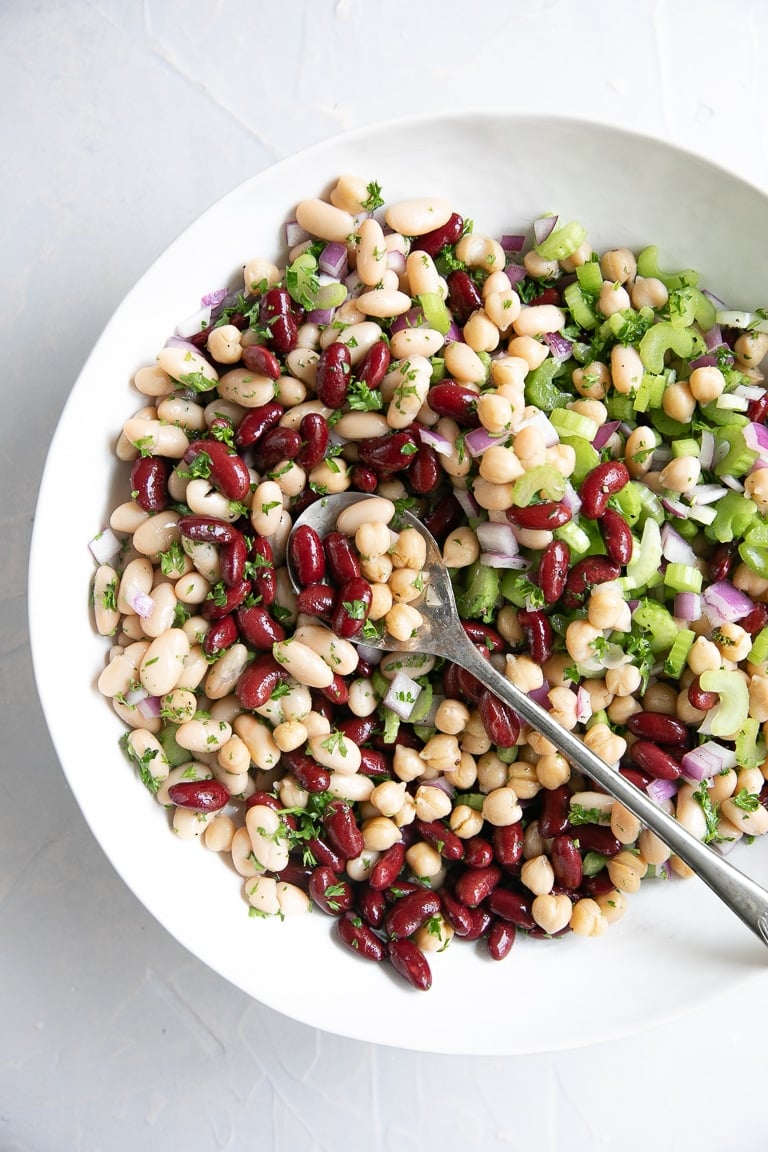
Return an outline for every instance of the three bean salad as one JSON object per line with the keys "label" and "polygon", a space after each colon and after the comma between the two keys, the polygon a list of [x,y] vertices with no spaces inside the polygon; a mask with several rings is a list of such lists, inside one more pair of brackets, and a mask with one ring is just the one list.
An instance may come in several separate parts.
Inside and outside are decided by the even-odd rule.
{"label": "three bean salad", "polygon": [[[125,724],[124,750],[180,839],[196,839],[230,863],[251,916],[282,917],[316,908],[332,918],[339,941],[366,960],[389,962],[414,988],[429,989],[436,954],[461,937],[501,961],[520,933],[528,938],[603,934],[645,879],[675,881],[691,872],[660,840],[456,663],[417,652],[384,654],[370,644],[384,629],[403,639],[418,634],[425,583],[423,538],[401,518],[409,509],[433,532],[450,573],[465,631],[489,661],[694,834],[723,852],[768,830],[768,398],[760,366],[768,350],[766,313],[729,310],[689,269],[669,272],[655,247],[594,252],[582,224],[543,215],[522,235],[489,236],[439,195],[385,205],[377,182],[342,175],[326,199],[304,199],[285,226],[285,262],[249,259],[241,286],[212,291],[132,381],[144,404],[125,422],[115,448],[131,492],[92,542],[94,626],[112,645],[97,685]],[[308,527],[287,540],[294,521],[311,502],[346,490],[379,497],[354,503],[325,540]]]}

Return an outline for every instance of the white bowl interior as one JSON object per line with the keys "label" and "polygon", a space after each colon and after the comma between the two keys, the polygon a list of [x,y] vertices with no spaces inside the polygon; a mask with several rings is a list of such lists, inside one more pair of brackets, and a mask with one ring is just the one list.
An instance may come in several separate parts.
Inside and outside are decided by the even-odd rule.
{"label": "white bowl interior", "polygon": [[[238,875],[203,846],[174,839],[165,813],[142,787],[117,746],[123,727],[94,686],[108,645],[91,630],[87,598],[93,563],[86,544],[105,523],[116,499],[127,499],[127,477],[120,479],[112,449],[122,422],[143,403],[129,385],[134,370],[153,359],[176,323],[195,310],[203,293],[238,281],[243,263],[254,255],[279,256],[282,225],[299,199],[325,192],[340,172],[355,172],[380,182],[387,201],[428,193],[447,195],[481,230],[496,234],[524,229],[534,217],[549,210],[585,223],[594,246],[659,244],[662,267],[697,267],[705,284],[732,306],[756,306],[766,301],[764,264],[757,238],[768,229],[768,202],[760,192],[703,160],[650,139],[594,124],[500,113],[460,113],[375,127],[330,140],[259,174],[209,209],[154,264],[125,299],[101,336],[72,391],[51,445],[37,509],[29,578],[31,640],[39,692],[58,755],[85,818],[116,870],[151,913],[191,952],[251,996],[300,1021],[339,1034],[399,1047],[449,1053],[513,1054],[577,1046],[659,1023],[751,978],[763,969],[763,948],[698,880],[648,884],[631,900],[627,917],[597,941],[571,937],[552,942],[518,941],[506,962],[495,964],[477,947],[458,942],[433,960],[434,984],[428,995],[411,991],[398,979],[346,952],[335,941],[331,922],[319,912],[283,923],[249,919]],[[730,857],[759,881],[768,882],[768,846],[757,844]]]}

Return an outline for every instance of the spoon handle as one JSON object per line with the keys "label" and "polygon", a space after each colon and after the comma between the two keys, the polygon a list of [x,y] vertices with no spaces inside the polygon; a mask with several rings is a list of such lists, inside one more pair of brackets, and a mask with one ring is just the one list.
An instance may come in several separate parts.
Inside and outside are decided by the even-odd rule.
{"label": "spoon handle", "polygon": [[461,664],[497,696],[510,705],[521,717],[555,745],[569,761],[602,787],[663,840],[672,851],[689,866],[764,943],[768,946],[768,892],[695,837],[633,784],[603,761],[579,738],[556,722],[549,714],[497,670],[477,650],[470,640],[461,645],[461,650],[450,657]]}

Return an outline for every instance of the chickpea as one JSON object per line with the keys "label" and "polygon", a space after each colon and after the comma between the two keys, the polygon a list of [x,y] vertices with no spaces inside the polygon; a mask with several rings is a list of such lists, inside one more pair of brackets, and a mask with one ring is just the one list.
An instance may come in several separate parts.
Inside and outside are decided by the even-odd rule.
{"label": "chickpea", "polygon": [[465,729],[471,713],[464,703],[458,700],[447,698],[440,703],[435,714],[434,723],[439,732],[457,735]]}
{"label": "chickpea", "polygon": [[507,484],[517,479],[524,474],[525,470],[521,461],[512,448],[504,444],[493,444],[485,450],[480,458],[479,471],[482,478],[493,484]]}
{"label": "chickpea", "polygon": [[519,296],[511,287],[507,280],[507,287],[485,293],[486,284],[483,293],[485,311],[489,319],[503,335],[507,332],[519,315],[521,304]]}
{"label": "chickpea", "polygon": [[388,552],[391,544],[390,531],[388,525],[382,522],[362,523],[355,533],[355,545],[361,557],[368,558],[379,556]]}
{"label": "chickpea", "polygon": [[461,839],[469,839],[479,834],[484,824],[483,815],[467,805],[461,804],[454,807],[449,818],[449,825],[452,831]]}
{"label": "chickpea", "polygon": [[384,618],[386,628],[396,640],[408,640],[418,633],[423,624],[423,619],[421,613],[410,605],[401,603],[393,605]]}
{"label": "chickpea", "polygon": [[512,356],[521,358],[527,363],[529,372],[534,370],[546,360],[549,354],[549,349],[547,345],[531,336],[516,336],[507,343],[507,352]]}
{"label": "chickpea", "polygon": [[369,619],[375,621],[384,618],[393,606],[393,599],[391,591],[387,583],[373,582],[371,586],[372,595],[371,604],[369,612]]}
{"label": "chickpea", "polygon": [[661,472],[660,479],[662,486],[674,492],[685,494],[691,492],[698,482],[701,474],[701,466],[698,458],[693,456],[681,456],[670,461]]}
{"label": "chickpea", "polygon": [[738,360],[749,366],[758,367],[768,352],[768,334],[760,332],[744,332],[735,340],[734,351]]}
{"label": "chickpea", "polygon": [[541,756],[554,754],[557,750],[554,744],[544,736],[533,729],[529,729],[526,735],[527,743],[536,755]]}
{"label": "chickpea", "polygon": [[662,407],[667,416],[682,423],[688,423],[692,419],[696,406],[696,399],[692,393],[690,386],[684,382],[675,382],[666,386],[662,398]]}
{"label": "chickpea", "polygon": [[732,583],[738,588],[746,593],[754,600],[763,599],[768,591],[768,580],[757,576],[745,563],[740,563],[734,570],[731,576]]}
{"label": "chickpea", "polygon": [[658,866],[666,863],[672,853],[669,847],[653,832],[649,829],[643,829],[640,833],[637,841],[641,859],[648,865]]}
{"label": "chickpea", "polygon": [[460,763],[461,755],[458,741],[455,735],[439,733],[428,740],[418,755],[427,764],[435,768],[440,772],[454,771]]}
{"label": "chickpea", "polygon": [[601,630],[614,630],[624,632],[631,632],[631,610],[618,587],[614,582],[594,586],[589,598],[587,618],[590,624]]}
{"label": "chickpea", "polygon": [[626,910],[627,902],[624,893],[615,888],[614,889],[597,897],[596,900],[604,917],[608,924],[614,923],[621,919]]}
{"label": "chickpea", "polygon": [[613,834],[622,844],[630,845],[636,841],[642,828],[640,820],[626,809],[623,804],[615,800],[611,813],[610,827]]}
{"label": "chickpea", "polygon": [[543,434],[540,429],[531,424],[517,432],[513,442],[513,448],[525,471],[529,471],[535,467],[543,465],[546,461],[546,445]]}
{"label": "chickpea", "polygon": [[508,777],[508,765],[494,752],[490,750],[479,757],[477,764],[477,779],[480,792],[489,793],[495,789],[505,787]]}
{"label": "chickpea", "polygon": [[426,562],[426,543],[420,532],[416,528],[407,527],[398,533],[398,537],[390,553],[395,568],[401,568],[422,569]]}
{"label": "chickpea", "polygon": [[760,675],[753,675],[749,682],[749,715],[762,724],[768,721],[768,677]]}
{"label": "chickpea", "polygon": [[406,851],[405,857],[407,865],[416,877],[427,879],[431,879],[437,876],[442,870],[442,859],[436,849],[431,845],[423,841],[419,841],[410,846]]}
{"label": "chickpea", "polygon": [[469,526],[462,526],[450,533],[446,539],[443,548],[443,563],[450,568],[456,568],[465,567],[475,562],[479,557],[480,549],[476,534]]}
{"label": "chickpea", "polygon": [[745,659],[752,646],[752,638],[746,630],[736,623],[725,622],[713,632],[712,639],[722,658],[738,663]]}
{"label": "chickpea", "polygon": [[477,770],[475,758],[466,751],[462,750],[458,767],[452,772],[444,773],[445,779],[455,788],[460,791],[465,791],[473,787],[477,778]]}
{"label": "chickpea", "polygon": [[627,743],[624,738],[614,733],[608,725],[601,722],[597,722],[589,727],[584,736],[584,743],[608,764],[618,763],[626,751]]}
{"label": "chickpea", "polygon": [[572,931],[579,935],[589,937],[603,935],[608,925],[608,921],[597,901],[589,898],[582,898],[575,903],[571,917],[570,926]]}
{"label": "chickpea", "polygon": [[582,266],[590,260],[592,256],[592,248],[588,241],[584,240],[574,252],[568,257],[560,261],[560,265],[564,271],[569,273]]}
{"label": "chickpea", "polygon": [[500,341],[500,329],[491,319],[485,309],[478,309],[469,316],[462,331],[465,342],[474,352],[490,352],[496,349]]}
{"label": "chickpea", "polygon": [[452,807],[451,798],[440,788],[428,784],[418,786],[414,797],[416,808],[416,817],[421,821],[430,822],[441,819],[449,815]]}
{"label": "chickpea", "polygon": [[720,669],[721,663],[721,656],[716,644],[704,636],[698,636],[688,653],[687,660],[687,667],[696,675],[700,675],[703,671]]}
{"label": "chickpea", "polygon": [[573,907],[568,896],[564,894],[555,895],[549,894],[535,896],[532,906],[532,915],[537,924],[546,932],[553,935],[567,927],[571,919]]}
{"label": "chickpea", "polygon": [[577,725],[577,705],[576,694],[567,687],[552,687],[547,695],[551,705],[551,717],[568,730],[572,730]]}
{"label": "chickpea", "polygon": [[509,645],[517,645],[522,641],[523,637],[522,629],[518,620],[518,610],[510,605],[506,605],[499,610],[496,620],[496,625],[497,629]]}
{"label": "chickpea", "polygon": [[387,780],[376,786],[370,796],[370,801],[383,817],[393,817],[402,809],[405,799],[405,792],[406,786],[405,782],[398,782],[391,780]]}
{"label": "chickpea", "polygon": [[631,291],[632,306],[638,310],[643,307],[649,307],[655,309],[660,309],[667,303],[669,296],[666,286],[658,279],[654,277],[643,278],[637,277]]}
{"label": "chickpea", "polygon": [[606,406],[598,399],[590,397],[580,400],[570,402],[567,407],[578,414],[594,421],[597,425],[601,425],[605,423],[608,415]]}
{"label": "chickpea", "polygon": [[619,248],[606,251],[600,258],[600,267],[605,280],[623,285],[634,280],[637,273],[637,263],[634,254],[627,248]]}
{"label": "chickpea", "polygon": [[642,710],[640,703],[634,696],[629,695],[614,698],[606,711],[609,719],[612,723],[621,725],[626,723],[629,717],[637,712]]}
{"label": "chickpea", "polygon": [[614,390],[621,394],[630,395],[637,391],[642,381],[645,369],[639,354],[634,347],[617,344],[611,349],[611,374]]}
{"label": "chickpea", "polygon": [[560,270],[557,262],[543,259],[532,248],[523,256],[523,263],[527,273],[531,278],[538,279],[551,279],[557,276]]}
{"label": "chickpea", "polygon": [[624,850],[608,860],[606,865],[611,881],[617,889],[626,893],[633,893],[639,890],[641,881],[647,869],[645,862],[631,852]]}
{"label": "chickpea", "polygon": [[606,317],[629,308],[631,304],[630,296],[626,289],[619,283],[604,281],[597,300],[597,309]]}
{"label": "chickpea", "polygon": [[571,770],[569,762],[560,753],[552,753],[540,756],[535,765],[537,778],[542,787],[548,790],[553,790],[570,780]]}
{"label": "chickpea", "polygon": [[595,657],[594,643],[598,638],[603,636],[602,629],[596,627],[588,621],[579,619],[571,622],[567,627],[565,636],[566,648],[570,657],[578,663],[584,663]]}
{"label": "chickpea", "polygon": [[673,685],[659,681],[651,681],[642,697],[642,705],[644,710],[674,716],[676,707],[677,691]]}
{"label": "chickpea", "polygon": [[521,868],[520,879],[524,886],[536,895],[544,895],[552,891],[555,879],[552,865],[547,855],[543,854],[525,861]]}
{"label": "chickpea", "polygon": [[222,325],[211,330],[207,340],[207,348],[215,360],[223,364],[233,364],[239,361],[242,355],[242,346],[240,341],[241,331],[234,325]]}
{"label": "chickpea", "polygon": [[507,654],[505,660],[505,676],[526,694],[530,691],[542,687],[544,680],[544,674],[542,669],[531,657],[523,655],[519,656]]}
{"label": "chickpea", "polygon": [[723,393],[725,386],[725,379],[720,369],[713,365],[695,368],[691,374],[689,381],[690,393],[700,403],[705,404],[717,399]]}
{"label": "chickpea", "polygon": [[617,668],[608,669],[606,673],[606,687],[616,697],[629,697],[638,691],[642,679],[640,671],[636,666],[627,663],[621,665]]}
{"label": "chickpea", "polygon": [[572,379],[575,389],[580,395],[597,400],[602,400],[606,395],[611,382],[610,374],[607,365],[599,361],[594,361],[581,367],[575,369],[572,374]]}
{"label": "chickpea", "polygon": [[654,430],[648,427],[641,426],[631,432],[626,442],[624,459],[631,476],[635,478],[641,477],[649,471],[652,461],[652,454],[658,443],[658,437]]}
{"label": "chickpea", "polygon": [[745,494],[753,499],[760,513],[764,514],[768,514],[768,469],[760,469],[749,474],[745,479],[744,484]]}

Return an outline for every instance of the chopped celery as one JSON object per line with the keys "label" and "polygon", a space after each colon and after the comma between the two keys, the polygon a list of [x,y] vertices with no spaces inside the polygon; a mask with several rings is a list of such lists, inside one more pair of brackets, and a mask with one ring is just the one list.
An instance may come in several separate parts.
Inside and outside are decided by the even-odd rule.
{"label": "chopped celery", "polygon": [[565,288],[563,295],[565,303],[571,313],[576,324],[585,331],[590,331],[597,326],[598,320],[590,299],[578,282],[573,282]]}
{"label": "chopped celery", "polygon": [[690,431],[690,425],[676,420],[670,417],[664,412],[663,408],[659,407],[651,410],[651,421],[654,427],[661,435],[669,437],[679,437],[683,436]]}
{"label": "chopped celery", "polygon": [[527,403],[536,406],[546,413],[559,408],[572,401],[573,397],[559,389],[555,382],[555,377],[562,374],[562,364],[553,358],[549,357],[536,368],[529,372],[525,382],[525,398]]}
{"label": "chopped celery", "polygon": [[694,566],[682,563],[669,563],[664,573],[664,585],[676,592],[686,592],[697,593],[701,592],[703,577],[702,572]]}
{"label": "chopped celery", "polygon": [[687,656],[696,638],[696,634],[690,629],[683,629],[678,633],[666,658],[664,666],[665,674],[678,680],[686,666]]}
{"label": "chopped celery", "polygon": [[518,507],[527,507],[537,495],[542,494],[549,500],[560,500],[565,492],[566,480],[553,465],[545,464],[534,467],[528,471],[515,482],[513,493],[513,503]]}
{"label": "chopped celery", "polygon": [[399,729],[400,721],[399,715],[386,706],[382,705],[381,712],[383,723],[382,741],[386,744],[393,744],[396,740]]}
{"label": "chopped celery", "polygon": [[390,682],[383,674],[379,668],[375,668],[371,675],[371,680],[374,691],[381,700],[387,695],[390,687]]}
{"label": "chopped celery", "polygon": [[573,255],[586,238],[587,233],[585,228],[575,220],[556,228],[539,244],[535,246],[535,251],[543,260],[552,261],[559,261],[564,260]]}
{"label": "chopped celery", "polygon": [[758,547],[768,547],[768,523],[761,519],[756,523],[752,524],[749,529],[745,534],[744,540],[748,545]]}
{"label": "chopped celery", "polygon": [[592,419],[570,409],[564,408],[557,408],[550,413],[550,421],[559,434],[583,439],[591,443],[597,433],[599,425]]}
{"label": "chopped celery", "polygon": [[749,662],[755,665],[760,665],[768,663],[768,627],[765,627],[754,637],[750,651],[747,658]]}
{"label": "chopped celery", "polygon": [[640,498],[642,509],[641,519],[648,518],[652,519],[659,525],[663,524],[666,519],[663,506],[660,499],[657,494],[650,489],[641,484],[637,484],[637,488]]}
{"label": "chopped celery", "polygon": [[710,539],[722,543],[744,536],[752,521],[757,514],[757,507],[752,501],[736,491],[730,491],[717,502],[715,519],[705,529],[706,536]]}
{"label": "chopped celery", "polygon": [[630,482],[611,498],[610,503],[614,504],[631,526],[637,523],[640,518],[643,509],[641,491],[645,489],[634,481]]}
{"label": "chopped celery", "polygon": [[457,594],[457,605],[461,617],[471,619],[482,618],[486,623],[491,622],[497,600],[500,594],[499,583],[499,571],[493,567],[484,565],[477,561],[467,569],[467,579],[463,589]]}
{"label": "chopped celery", "polygon": [[451,321],[451,316],[440,294],[436,292],[427,292],[419,295],[418,300],[429,327],[444,335],[448,333]]}
{"label": "chopped celery", "polygon": [[655,278],[659,280],[671,291],[689,285],[695,287],[698,283],[698,273],[692,269],[687,269],[677,273],[664,273],[659,269],[658,260],[658,247],[654,245],[647,247],[640,252],[637,259],[637,270],[639,275],[646,278]]}
{"label": "chopped celery", "polygon": [[426,677],[421,677],[418,682],[422,689],[416,701],[411,710],[409,718],[409,722],[415,724],[423,720],[429,712],[432,705],[433,697],[433,689],[431,684]]}
{"label": "chopped celery", "polygon": [[629,395],[614,393],[606,398],[605,402],[609,419],[629,422],[634,420],[634,415],[633,398]]}
{"label": "chopped celery", "polygon": [[648,635],[651,652],[657,655],[663,652],[670,650],[678,634],[679,629],[675,620],[664,606],[656,601],[645,598],[641,600],[632,615],[633,622]]}
{"label": "chopped celery", "polygon": [[190,757],[189,751],[178,744],[176,740],[176,733],[178,725],[166,722],[162,727],[157,737],[167,760],[172,768],[177,767],[189,761]]}
{"label": "chopped celery", "polygon": [[576,268],[576,273],[578,284],[584,294],[593,297],[597,297],[601,290],[603,282],[602,271],[598,260],[591,260]]}
{"label": "chopped celery", "polygon": [[724,426],[733,425],[742,426],[750,422],[747,417],[740,412],[718,407],[714,401],[708,404],[700,406],[701,413],[706,419],[709,424],[717,426]]}
{"label": "chopped celery", "polygon": [[740,559],[746,564],[749,569],[762,579],[768,579],[768,548],[755,546],[743,542],[738,549]]}
{"label": "chopped celery", "polygon": [[625,590],[637,589],[646,586],[654,574],[659,570],[662,560],[662,545],[659,524],[649,516],[644,523],[641,540],[635,540],[632,555],[626,567],[626,575],[623,579],[623,586]]}
{"label": "chopped celery", "polygon": [[706,347],[701,337],[691,328],[675,328],[670,322],[662,321],[648,329],[640,341],[639,350],[640,356],[645,367],[649,372],[657,374],[663,372],[665,352],[670,351],[683,358],[689,358],[702,354]]}
{"label": "chopped celery", "polygon": [[682,440],[676,440],[671,443],[671,449],[673,457],[690,456],[694,456],[698,457],[700,454],[700,443],[694,439],[684,439]]}
{"label": "chopped celery", "polygon": [[670,323],[676,327],[687,327],[694,323],[698,324],[702,331],[708,331],[715,323],[716,311],[713,305],[699,289],[691,285],[685,285],[670,292],[668,307]]}
{"label": "chopped celery", "polygon": [[725,476],[738,477],[747,473],[758,458],[758,452],[751,449],[746,444],[742,428],[735,425],[718,428],[715,434],[717,447],[722,451],[722,446],[727,446],[727,451],[718,461],[714,468],[715,475],[721,477]]}
{"label": "chopped celery", "polygon": [[760,723],[756,718],[748,717],[741,726],[737,735],[735,745],[735,753],[737,762],[740,768],[754,769],[760,767],[766,756],[766,746],[760,735]]}
{"label": "chopped celery", "polygon": [[600,463],[600,455],[588,440],[580,436],[561,435],[560,440],[562,444],[572,447],[575,453],[575,466],[571,478],[574,484],[579,485],[590,471]]}
{"label": "chopped celery", "polygon": [[430,380],[430,385],[444,380],[446,375],[445,362],[444,358],[436,356],[430,358],[432,369]]}
{"label": "chopped celery", "polygon": [[660,408],[667,379],[664,374],[653,374],[646,371],[634,396],[632,405],[635,412],[646,412],[652,408]]}
{"label": "chopped celery", "polygon": [[518,749],[516,745],[507,748],[496,746],[496,754],[503,763],[511,764],[517,760],[518,753]]}
{"label": "chopped celery", "polygon": [[555,537],[567,544],[572,553],[579,557],[588,553],[591,547],[592,541],[588,533],[574,520],[572,520],[554,532]]}
{"label": "chopped celery", "polygon": [[718,693],[720,702],[712,717],[710,728],[712,736],[728,738],[737,734],[748,717],[749,705],[749,697],[747,684],[738,670],[718,669],[706,670],[700,674],[699,681],[703,691]]}

